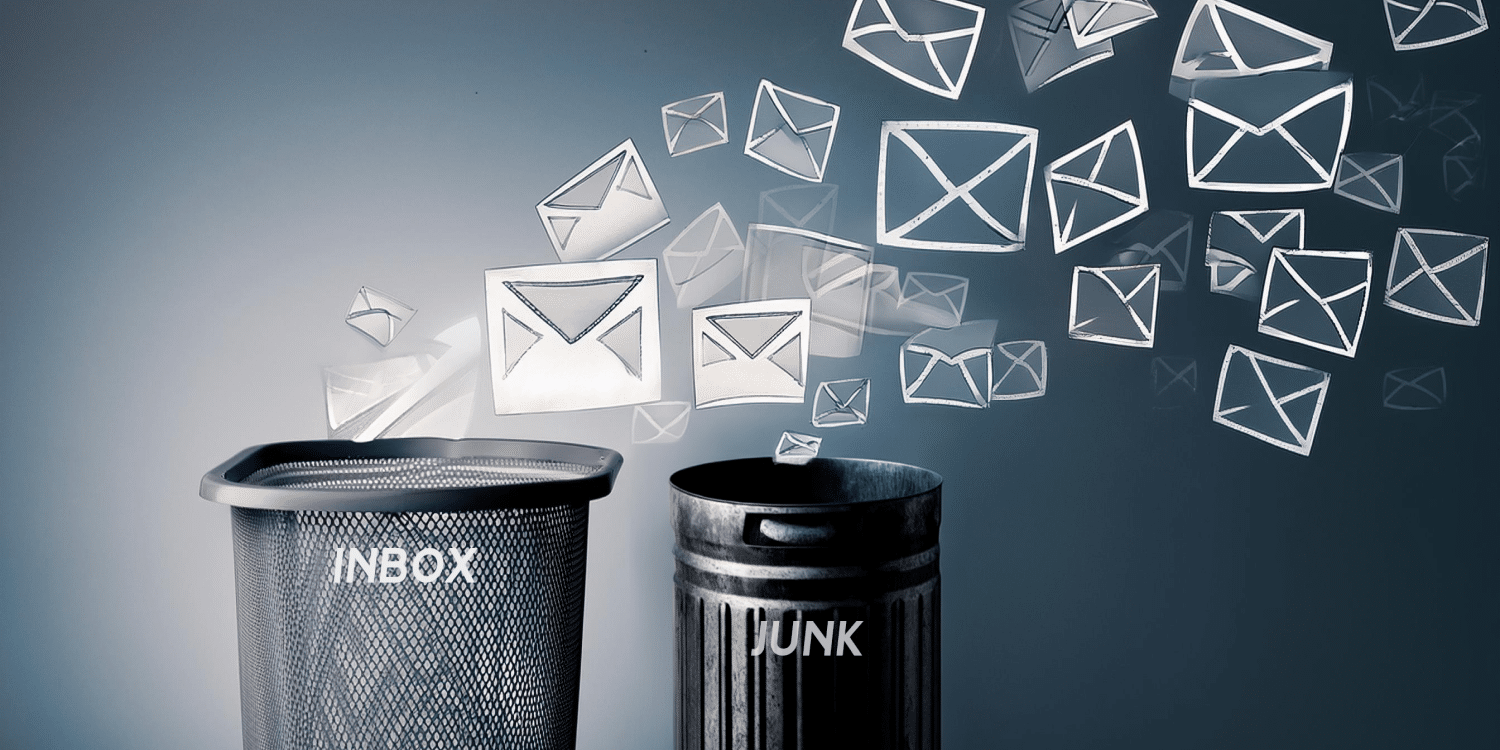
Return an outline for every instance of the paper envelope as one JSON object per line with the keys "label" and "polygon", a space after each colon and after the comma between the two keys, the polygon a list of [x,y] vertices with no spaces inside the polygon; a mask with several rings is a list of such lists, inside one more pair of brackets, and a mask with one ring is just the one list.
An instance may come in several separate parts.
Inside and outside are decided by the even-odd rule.
{"label": "paper envelope", "polygon": [[1194,221],[1191,214],[1174,211],[1150,211],[1136,224],[1118,238],[1115,243],[1123,249],[1109,260],[1108,265],[1117,266],[1160,264],[1162,276],[1160,286],[1163,291],[1180,291],[1186,289],[1189,261],[1192,251]]}
{"label": "paper envelope", "polygon": [[416,310],[388,295],[363,285],[358,292],[346,316],[346,323],[382,346],[388,345],[405,326]]}
{"label": "paper envelope", "polygon": [[663,126],[669,155],[674,157],[729,143],[724,93],[715,92],[667,104],[662,107]]}
{"label": "paper envelope", "polygon": [[692,409],[692,405],[686,402],[672,401],[663,401],[655,403],[634,406],[632,417],[632,444],[652,444],[677,442],[684,436]]}
{"label": "paper envelope", "polygon": [[814,356],[846,358],[857,356],[861,350],[867,311],[873,248],[826,235],[793,228],[751,224],[746,235],[746,252],[742,299],[747,301],[804,297],[811,300],[811,341],[807,352]]}
{"label": "paper envelope", "polygon": [[993,382],[993,342],[998,323],[994,320],[978,320],[947,329],[929,329],[910,338],[901,346],[899,363],[903,400],[907,403],[919,403],[974,408],[988,408]]}
{"label": "paper envelope", "polygon": [[1048,373],[1048,359],[1045,343],[1037,339],[997,343],[994,361],[995,375],[990,397],[991,401],[1021,400],[1045,396]]}
{"label": "paper envelope", "polygon": [[870,334],[910,336],[929,328],[950,328],[961,323],[969,287],[969,279],[948,274],[915,272],[907,273],[903,285],[900,270],[893,266],[875,264],[871,265],[869,303],[865,331]]}
{"label": "paper envelope", "polygon": [[538,214],[558,256],[562,261],[584,261],[608,257],[666,225],[669,219],[665,206],[632,141],[627,139],[542,200],[537,207]]}
{"label": "paper envelope", "polygon": [[422,374],[431,366],[431,358],[426,356],[408,355],[370,363],[329,367],[324,369],[325,400],[329,439],[345,438],[357,432],[356,422],[363,415],[374,415],[374,411],[421,378]]}
{"label": "paper envelope", "polygon": [[1078,45],[1067,23],[1068,0],[1022,0],[1011,9],[1008,17],[1010,32],[1024,84],[1029,92],[1034,92],[1040,88],[1089,65],[1108,59],[1113,53],[1112,42],[1108,39],[1082,46]]}
{"label": "paper envelope", "polygon": [[832,233],[837,206],[838,186],[826,183],[814,185],[794,185],[777,188],[761,193],[759,207],[759,224],[787,226],[825,234]]}
{"label": "paper envelope", "polygon": [[1466,326],[1479,326],[1485,287],[1489,238],[1442,230],[1403,228],[1398,230],[1386,285],[1385,304],[1398,310],[1432,320]]}
{"label": "paper envelope", "polygon": [[1067,18],[1076,46],[1080,48],[1106,40],[1144,24],[1156,18],[1158,14],[1147,0],[1072,0],[1067,11]]}
{"label": "paper envelope", "polygon": [[1173,95],[1186,99],[1195,81],[1250,76],[1279,71],[1306,70],[1327,70],[1332,58],[1333,44],[1226,0],[1199,0],[1192,11],[1179,43],[1171,74]]}
{"label": "paper envelope", "polygon": [[1074,267],[1068,334],[1070,338],[1131,347],[1150,348],[1154,346],[1157,304],[1159,295],[1160,265],[1150,265],[1098,268]]}
{"label": "paper envelope", "polygon": [[1352,114],[1353,88],[1349,75],[1334,72],[1290,71],[1240,79],[1201,81],[1194,85],[1188,109],[1186,131],[1189,188],[1262,193],[1298,192],[1330,188],[1346,143]]}
{"label": "paper envelope", "polygon": [[763,78],[758,87],[744,151],[745,155],[787,174],[811,182],[822,182],[838,123],[840,106],[779,87]]}
{"label": "paper envelope", "polygon": [[856,0],[843,39],[844,48],[900,80],[921,90],[950,99],[959,98],[971,65],[984,19],[984,8],[957,0]]}
{"label": "paper envelope", "polygon": [[1350,357],[1355,356],[1366,316],[1372,276],[1372,255],[1366,251],[1287,250],[1276,248],[1273,252],[1263,291],[1258,330],[1262,333]]}
{"label": "paper envelope", "polygon": [[1384,0],[1383,4],[1394,49],[1400,51],[1428,48],[1458,41],[1484,32],[1489,27],[1482,0]]}
{"label": "paper envelope", "polygon": [[716,203],[689,224],[663,251],[663,261],[669,282],[675,294],[678,308],[690,308],[703,303],[731,284],[742,273],[744,261],[744,244],[722,205]]}
{"label": "paper envelope", "polygon": [[1151,362],[1151,372],[1153,409],[1175,409],[1188,405],[1196,395],[1198,386],[1198,369],[1196,359],[1189,357],[1154,357]]}
{"label": "paper envelope", "polygon": [[1273,247],[1302,248],[1305,235],[1305,211],[1301,209],[1278,209],[1276,210],[1214,212],[1210,218],[1208,245],[1205,262],[1210,271],[1210,291],[1256,302],[1261,299],[1264,278]]}
{"label": "paper envelope", "polygon": [[1328,373],[1291,362],[1271,357],[1230,344],[1222,363],[1213,412],[1213,421],[1276,446],[1305,456],[1310,454],[1330,381]]}
{"label": "paper envelope", "polygon": [[1138,140],[1132,121],[1128,121],[1047,166],[1045,181],[1053,230],[1054,252],[1059,253],[1123,224],[1148,211],[1149,204]]}
{"label": "paper envelope", "polygon": [[1404,157],[1398,154],[1355,153],[1342,155],[1333,191],[1337,195],[1374,208],[1392,213],[1400,213],[1403,195],[1404,169]]}
{"label": "paper envelope", "polygon": [[806,465],[816,458],[821,445],[822,439],[818,437],[789,431],[783,433],[779,439],[773,455],[773,462],[781,464]]}
{"label": "paper envelope", "polygon": [[492,382],[496,415],[580,410],[660,401],[662,379],[656,259],[523,266],[486,270],[485,275]]}
{"label": "paper envelope", "polygon": [[825,428],[862,425],[867,422],[869,409],[870,380],[866,378],[821,382],[815,392],[811,422],[814,427]]}
{"label": "paper envelope", "polygon": [[1437,409],[1443,406],[1447,397],[1446,373],[1444,367],[1423,367],[1393,370],[1385,373],[1382,394],[1382,403],[1385,408],[1404,411],[1424,411]]}
{"label": "paper envelope", "polygon": [[804,298],[755,301],[698,308],[692,312],[692,348],[695,403],[698,408],[751,403],[802,403],[805,398],[805,380],[811,312],[809,300]]}
{"label": "paper envelope", "polygon": [[364,442],[378,438],[421,436],[457,438],[465,435],[472,416],[481,344],[479,319],[470,317],[439,333],[432,342],[436,357],[428,354],[400,357],[371,364],[325,369],[325,394],[327,401],[330,438]]}
{"label": "paper envelope", "polygon": [[[876,224],[878,244],[919,249],[993,252],[1014,252],[1024,247],[1038,131],[1029,127],[987,122],[918,121],[889,121],[882,123],[877,179]],[[935,136],[942,147],[935,157],[922,142]]]}

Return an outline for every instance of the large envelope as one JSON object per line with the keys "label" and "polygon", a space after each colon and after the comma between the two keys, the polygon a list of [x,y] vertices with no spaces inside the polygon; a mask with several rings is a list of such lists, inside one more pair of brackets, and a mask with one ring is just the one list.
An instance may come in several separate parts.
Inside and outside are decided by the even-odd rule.
{"label": "large envelope", "polygon": [[1150,264],[1159,264],[1162,270],[1161,287],[1162,291],[1180,291],[1186,288],[1189,262],[1192,251],[1194,221],[1191,214],[1175,211],[1149,211],[1143,219],[1120,236],[1116,242],[1123,249],[1109,260],[1108,265],[1124,266]]}
{"label": "large envelope", "polygon": [[1225,0],[1199,0],[1190,16],[1179,43],[1171,74],[1173,95],[1186,99],[1194,81],[1249,76],[1278,71],[1305,70],[1327,70],[1332,58],[1333,44]]}
{"label": "large envelope", "polygon": [[1398,230],[1386,287],[1385,304],[1398,310],[1432,320],[1466,326],[1479,326],[1482,311],[1489,238],[1442,230],[1403,228]]}
{"label": "large envelope", "polygon": [[724,93],[715,92],[667,104],[662,107],[663,126],[669,155],[674,157],[729,143]]}
{"label": "large envelope", "polygon": [[655,258],[512,267],[486,270],[485,274],[492,381],[496,414],[568,411],[653,402],[661,399],[661,351]]}
{"label": "large envelope", "polygon": [[783,433],[779,439],[773,455],[773,462],[781,464],[806,465],[816,458],[821,445],[822,439],[818,437],[789,431]]}
{"label": "large envelope", "polygon": [[1022,340],[996,344],[997,355],[994,360],[995,375],[990,397],[991,401],[1004,401],[1036,398],[1045,395],[1048,375],[1048,358],[1045,342],[1037,340]]}
{"label": "large envelope", "polygon": [[969,279],[948,274],[917,272],[907,273],[903,285],[899,268],[874,263],[871,267],[869,302],[865,331],[870,334],[910,336],[928,328],[950,328],[961,323],[969,287]]}
{"label": "large envelope", "polygon": [[1305,209],[1276,209],[1272,210],[1215,212],[1210,217],[1208,245],[1204,263],[1209,267],[1209,291],[1256,302],[1261,299],[1264,278],[1273,248],[1302,248],[1305,236]]}
{"label": "large envelope", "polygon": [[811,182],[822,182],[840,115],[840,106],[779,87],[763,78],[758,87],[744,151],[745,155],[787,174]]}
{"label": "large envelope", "polygon": [[329,438],[362,441],[394,437],[421,436],[463,438],[473,415],[482,334],[477,318],[469,318],[437,334],[433,354],[408,355],[369,364],[327,368],[324,374]]}
{"label": "large envelope", "polygon": [[1130,347],[1149,348],[1154,346],[1160,278],[1160,265],[1150,265],[1098,268],[1074,267],[1068,334],[1071,338]]}
{"label": "large envelope", "polygon": [[805,381],[811,312],[809,299],[768,300],[728,304],[694,309],[692,315],[692,359],[696,406],[700,408],[749,403],[802,403],[805,398]]}
{"label": "large envelope", "polygon": [[1213,412],[1213,421],[1271,444],[1304,456],[1310,454],[1330,380],[1328,373],[1291,362],[1271,357],[1231,344],[1226,352],[1221,369]]}
{"label": "large envelope", "polygon": [[739,276],[743,269],[744,244],[722,205],[716,203],[689,224],[663,251],[663,261],[669,282],[675,294],[678,308],[690,308],[703,303],[728,286]]}
{"label": "large envelope", "polygon": [[363,285],[358,292],[346,316],[346,323],[382,346],[388,345],[405,326],[417,310],[388,295]]}
{"label": "large envelope", "polygon": [[870,380],[866,378],[821,382],[815,392],[811,422],[814,427],[825,428],[864,425],[868,419],[870,391]]}
{"label": "large envelope", "polygon": [[1451,43],[1479,34],[1489,28],[1482,0],[1384,0],[1383,4],[1393,45],[1396,51],[1420,49]]}
{"label": "large envelope", "polygon": [[1262,298],[1258,331],[1263,333],[1350,357],[1355,355],[1365,320],[1372,278],[1372,256],[1369,252],[1280,249],[1273,250]]}
{"label": "large envelope", "polygon": [[1055,252],[1059,253],[1123,224],[1148,211],[1149,205],[1139,144],[1132,120],[1128,121],[1048,165],[1045,172],[1045,182],[1049,203]]}
{"label": "large envelope", "polygon": [[1147,0],[1072,0],[1067,9],[1067,20],[1077,47],[1083,47],[1103,41],[1135,28],[1157,17],[1157,13]]}
{"label": "large envelope", "polygon": [[634,407],[632,418],[632,444],[651,444],[676,442],[684,436],[692,409],[692,405],[686,402],[672,401],[663,401],[652,404],[638,405]]}
{"label": "large envelope", "polygon": [[669,217],[659,194],[632,141],[627,139],[542,200],[537,206],[538,214],[559,258],[564,261],[584,261],[608,257],[669,223]]}
{"label": "large envelope", "polygon": [[1404,158],[1398,154],[1362,153],[1351,153],[1342,155],[1334,188],[1335,194],[1368,206],[1392,213],[1400,213],[1403,198]]}
{"label": "large envelope", "polygon": [[[1008,252],[1024,247],[1038,131],[1029,127],[987,122],[919,121],[890,121],[882,123],[877,179],[876,224],[878,244],[920,249]],[[938,140],[937,159],[922,142],[933,136]]]}
{"label": "large envelope", "polygon": [[861,351],[868,301],[873,248],[826,235],[793,228],[751,224],[746,235],[746,252],[742,299],[747,301],[804,297],[811,300],[811,340],[808,353],[815,356],[847,358],[857,356]]}
{"label": "large envelope", "polygon": [[1028,92],[1032,92],[1067,75],[1113,56],[1112,41],[1107,38],[1095,43],[1080,46],[1068,26],[1067,13],[1070,0],[1023,0],[1012,8],[1008,17],[1010,32],[1023,80]]}
{"label": "large envelope", "polygon": [[1333,72],[1291,71],[1240,79],[1200,81],[1193,88],[1186,121],[1188,184],[1192,188],[1247,192],[1281,193],[1325,189],[1334,185],[1335,173],[1346,143],[1352,114],[1353,88],[1349,75]]}
{"label": "large envelope", "polygon": [[957,0],[856,0],[843,40],[843,47],[898,79],[921,90],[950,99],[959,98],[970,68],[983,22],[985,8]]}
{"label": "large envelope", "polygon": [[906,403],[920,403],[975,408],[988,408],[993,382],[993,340],[998,323],[994,319],[968,322],[950,329],[930,329],[913,336],[901,345],[899,364],[903,399]]}
{"label": "large envelope", "polygon": [[1174,357],[1154,357],[1150,365],[1152,386],[1153,408],[1160,409],[1174,409],[1186,406],[1195,398],[1198,386],[1198,369],[1196,359],[1189,357]]}
{"label": "large envelope", "polygon": [[813,185],[793,185],[776,188],[761,193],[759,205],[759,224],[788,226],[829,235],[833,229],[837,206],[838,186],[825,183]]}
{"label": "large envelope", "polygon": [[1385,373],[1382,394],[1382,403],[1385,408],[1404,411],[1424,411],[1438,409],[1446,402],[1447,394],[1446,373],[1444,367],[1423,367],[1393,370]]}

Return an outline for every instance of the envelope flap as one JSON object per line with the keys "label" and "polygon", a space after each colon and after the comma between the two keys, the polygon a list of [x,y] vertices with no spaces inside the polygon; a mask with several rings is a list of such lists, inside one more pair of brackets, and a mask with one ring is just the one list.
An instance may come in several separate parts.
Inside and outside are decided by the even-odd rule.
{"label": "envelope flap", "polygon": [[1234,49],[1249,69],[1260,70],[1280,63],[1318,56],[1333,46],[1331,44],[1281,23],[1229,3],[1219,3],[1219,20]]}
{"label": "envelope flap", "polygon": [[1336,87],[1349,84],[1350,78],[1347,73],[1320,71],[1287,71],[1240,78],[1203,80],[1195,82],[1192,89],[1192,105],[1201,110],[1202,104],[1225,113],[1240,125],[1262,131],[1284,118],[1294,110]]}
{"label": "envelope flap", "polygon": [[947,297],[954,295],[965,296],[970,283],[967,278],[945,274],[916,272],[908,273],[902,292],[903,299],[912,299],[920,295]]}
{"label": "envelope flap", "polygon": [[722,103],[722,94],[718,92],[699,96],[669,104],[665,108],[668,115],[688,119],[698,119],[717,114],[713,110],[716,105]]}
{"label": "envelope flap", "polygon": [[982,348],[987,352],[992,345],[998,325],[997,320],[979,320],[961,324],[952,328],[942,329],[928,329],[908,339],[903,348],[908,349],[914,347],[928,348],[940,352],[949,357],[955,357],[964,352]]}
{"label": "envelope flap", "polygon": [[787,312],[735,313],[711,316],[707,318],[708,322],[752,358],[758,357],[772,341],[793,324],[802,314],[798,311]]}
{"label": "envelope flap", "polygon": [[570,344],[576,343],[621,304],[634,288],[643,280],[643,276],[625,276],[569,282],[521,281],[508,281],[502,282],[520,301]]}
{"label": "envelope flap", "polygon": [[777,108],[784,114],[788,124],[799,134],[814,130],[832,128],[837,111],[836,107],[826,102],[772,85],[769,90],[770,94]]}
{"label": "envelope flap", "polygon": [[[862,0],[868,6],[882,6],[889,11],[889,19],[904,36],[921,36],[939,34],[951,34],[955,32],[966,34],[978,32],[978,23],[983,11],[980,7],[956,0]],[[865,19],[870,15],[867,11],[860,14],[860,21]]]}
{"label": "envelope flap", "polygon": [[842,409],[847,409],[866,392],[869,383],[869,379],[853,379],[839,381],[825,382],[820,385],[829,395],[835,407]]}

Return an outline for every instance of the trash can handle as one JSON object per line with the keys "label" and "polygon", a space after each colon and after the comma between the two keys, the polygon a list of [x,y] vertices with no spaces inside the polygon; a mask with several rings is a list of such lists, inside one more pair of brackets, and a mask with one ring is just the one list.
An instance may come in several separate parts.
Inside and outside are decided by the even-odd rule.
{"label": "trash can handle", "polygon": [[[757,529],[760,537],[781,544],[791,546],[825,546],[833,540],[837,533],[835,525],[823,514],[789,514],[772,517],[768,516],[760,517]],[[798,522],[799,517],[817,521],[816,523],[806,523]],[[752,534],[746,533],[746,539],[752,538]]]}

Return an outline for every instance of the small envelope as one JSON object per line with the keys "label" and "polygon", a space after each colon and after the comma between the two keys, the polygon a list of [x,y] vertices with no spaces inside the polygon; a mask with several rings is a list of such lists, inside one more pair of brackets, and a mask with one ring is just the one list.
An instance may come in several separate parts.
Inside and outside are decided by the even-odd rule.
{"label": "small envelope", "polygon": [[811,300],[811,341],[807,352],[814,356],[847,358],[857,356],[861,350],[867,309],[873,248],[826,235],[793,228],[751,224],[746,235],[746,253],[742,299],[749,301],[804,297]]}
{"label": "small envelope", "polygon": [[486,270],[485,278],[492,381],[496,415],[580,410],[660,401],[662,368],[655,258],[525,266]]}
{"label": "small envelope", "polygon": [[821,382],[815,392],[811,423],[814,427],[826,428],[863,425],[868,421],[870,380],[866,378]]}
{"label": "small envelope", "polygon": [[1225,0],[1199,0],[1190,15],[1179,44],[1171,75],[1173,95],[1186,99],[1194,81],[1250,76],[1277,71],[1308,70],[1327,70],[1332,58],[1333,44]]}
{"label": "small envelope", "polygon": [[843,40],[843,47],[907,84],[948,99],[958,99],[970,69],[984,17],[984,8],[957,0],[856,0]]}
{"label": "small envelope", "polygon": [[329,438],[363,442],[379,438],[418,436],[463,438],[471,419],[474,405],[481,341],[479,319],[470,317],[435,336],[436,357],[425,354],[391,359],[365,365],[328,368],[324,371]]}
{"label": "small envelope", "polygon": [[679,441],[685,433],[693,406],[687,402],[671,401],[663,401],[652,404],[638,405],[634,407],[632,418],[632,444],[670,443]]}
{"label": "small envelope", "polygon": [[950,329],[929,329],[910,338],[901,346],[899,363],[903,400],[907,403],[920,403],[975,408],[988,408],[993,382],[993,340],[998,323],[994,320],[980,320],[965,323]]}
{"label": "small envelope", "polygon": [[780,464],[805,465],[816,458],[822,441],[819,437],[787,431],[783,433],[778,442],[773,457],[773,462]]}
{"label": "small envelope", "polygon": [[1385,373],[1382,402],[1385,408],[1406,411],[1424,411],[1437,409],[1445,404],[1447,396],[1446,374],[1444,367],[1422,367],[1393,370]]}
{"label": "small envelope", "polygon": [[1393,213],[1400,213],[1402,203],[1404,175],[1404,156],[1397,154],[1355,153],[1342,155],[1334,188],[1335,194],[1362,204]]}
{"label": "small envelope", "polygon": [[1186,121],[1188,187],[1213,190],[1276,193],[1325,189],[1334,185],[1334,175],[1346,142],[1352,114],[1353,89],[1350,77],[1340,72],[1289,71],[1239,79],[1199,81],[1193,88]]}
{"label": "small envelope", "polygon": [[719,91],[664,105],[662,109],[663,126],[669,155],[674,157],[729,143],[724,94]]}
{"label": "small envelope", "polygon": [[1457,144],[1469,141],[1481,142],[1483,137],[1483,99],[1478,93],[1454,91],[1439,91],[1434,94],[1428,110],[1427,126],[1430,131],[1451,143]]}
{"label": "small envelope", "polygon": [[825,234],[832,233],[837,204],[838,185],[826,184],[812,185],[794,185],[777,188],[761,193],[759,207],[759,224],[787,226]]}
{"label": "small envelope", "polygon": [[1355,251],[1287,250],[1277,248],[1273,250],[1262,298],[1258,331],[1263,333],[1350,357],[1355,355],[1367,311],[1372,276],[1372,257],[1370,253]]}
{"label": "small envelope", "polygon": [[1230,344],[1222,364],[1213,413],[1213,421],[1271,444],[1304,456],[1309,456],[1330,381],[1328,373],[1287,361],[1267,356]]}
{"label": "small envelope", "polygon": [[1477,135],[1453,146],[1443,157],[1443,167],[1445,190],[1454,201],[1463,200],[1484,187],[1486,173],[1484,150]]}
{"label": "small envelope", "polygon": [[1153,408],[1162,409],[1180,408],[1190,403],[1196,395],[1198,386],[1198,369],[1196,359],[1189,357],[1156,357],[1151,360],[1151,372]]}
{"label": "small envelope", "polygon": [[1403,228],[1398,230],[1385,293],[1385,304],[1398,310],[1432,320],[1466,326],[1479,326],[1484,294],[1489,238],[1441,230]]}
{"label": "small envelope", "polygon": [[874,334],[910,336],[929,328],[951,328],[961,323],[969,287],[969,279],[947,274],[916,272],[906,274],[905,284],[901,283],[899,268],[874,263],[871,268],[871,284],[865,332]]}
{"label": "small envelope", "polygon": [[382,346],[388,345],[403,328],[414,314],[416,310],[390,296],[366,286],[361,286],[346,316],[346,323]]}
{"label": "small envelope", "polygon": [[1112,42],[1107,38],[1095,43],[1080,46],[1068,26],[1067,15],[1070,0],[1023,0],[1012,8],[1008,17],[1010,32],[1021,73],[1028,92],[1032,92],[1071,73],[1111,57],[1113,53]]}
{"label": "small envelope", "polygon": [[1458,41],[1478,34],[1489,28],[1482,0],[1384,0],[1383,4],[1394,49],[1400,51],[1428,48]]}
{"label": "small envelope", "polygon": [[627,139],[537,204],[538,214],[559,258],[563,261],[584,261],[608,257],[666,225],[669,219],[665,206],[632,141]]}
{"label": "small envelope", "polygon": [[1150,265],[1098,268],[1074,267],[1068,334],[1070,338],[1131,347],[1150,348],[1154,345],[1157,303],[1159,295],[1160,265]]}
{"label": "small envelope", "polygon": [[1210,271],[1210,291],[1256,302],[1261,299],[1263,282],[1273,247],[1302,248],[1305,235],[1305,211],[1301,209],[1276,209],[1278,210],[1214,212],[1210,217],[1208,246],[1205,262]]}
{"label": "small envelope", "polygon": [[787,174],[811,182],[822,182],[839,118],[840,106],[779,87],[763,78],[758,87],[744,151],[745,155]]}
{"label": "small envelope", "polygon": [[678,308],[689,308],[703,303],[728,286],[742,273],[744,261],[744,244],[722,205],[716,203],[691,222],[663,251],[663,260],[669,282],[675,294]]}
{"label": "small envelope", "polygon": [[1045,396],[1048,371],[1048,359],[1045,343],[1038,340],[1023,340],[996,344],[997,355],[994,359],[996,374],[990,397],[991,401],[1021,400]]}
{"label": "small envelope", "polygon": [[1157,264],[1162,268],[1161,290],[1166,291],[1180,291],[1186,288],[1189,260],[1192,250],[1194,221],[1190,214],[1174,211],[1149,211],[1143,219],[1124,233],[1116,242],[1124,248],[1110,260],[1108,265],[1117,266]]}
{"label": "small envelope", "polygon": [[[919,249],[994,252],[1018,251],[1024,246],[1038,131],[1027,127],[987,122],[915,121],[890,121],[882,123],[877,185],[876,215],[877,243]],[[929,139],[936,139],[938,159],[922,144]]]}
{"label": "small envelope", "polygon": [[1392,120],[1399,122],[1410,122],[1427,113],[1431,98],[1427,93],[1425,78],[1419,73],[1414,83],[1407,85],[1405,81],[1398,83],[1394,80],[1378,76],[1370,76],[1366,82],[1367,99],[1372,121],[1377,124]]}
{"label": "small envelope", "polygon": [[1157,17],[1157,13],[1147,0],[1072,0],[1067,11],[1067,20],[1073,35],[1075,46],[1083,47],[1106,40],[1144,24]]}
{"label": "small envelope", "polygon": [[811,313],[809,299],[768,300],[720,305],[695,309],[692,314],[693,370],[696,406],[700,408],[747,403],[802,403],[805,398],[805,378]]}
{"label": "small envelope", "polygon": [[1143,168],[1136,132],[1131,121],[1126,122],[1047,166],[1045,181],[1051,215],[1055,253],[1059,253],[1123,224],[1145,213],[1149,207]]}

